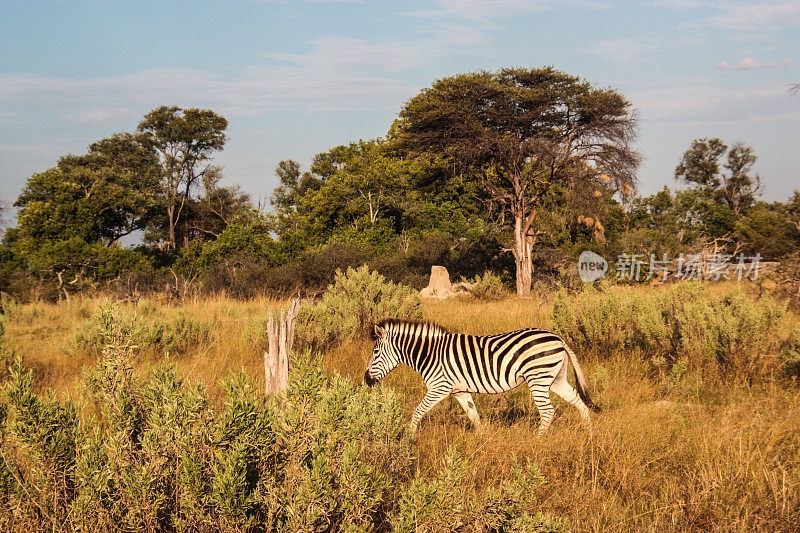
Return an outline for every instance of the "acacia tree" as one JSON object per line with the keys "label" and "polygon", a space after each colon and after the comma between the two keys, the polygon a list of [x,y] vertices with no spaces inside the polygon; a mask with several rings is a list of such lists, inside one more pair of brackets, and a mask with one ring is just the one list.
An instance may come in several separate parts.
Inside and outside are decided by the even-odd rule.
{"label": "acacia tree", "polygon": [[609,180],[620,189],[632,187],[640,158],[631,146],[635,138],[636,118],[629,102],[615,90],[594,87],[589,83],[549,67],[533,69],[518,68],[458,75],[439,80],[406,103],[389,133],[396,148],[411,155],[432,154],[448,156],[451,161],[451,172],[468,174],[476,180],[489,199],[510,215],[514,225],[513,253],[516,261],[516,287],[518,296],[529,296],[532,279],[532,251],[536,238],[534,223],[546,194],[556,183],[569,187],[577,180]]}
{"label": "acacia tree", "polygon": [[[216,171],[210,160],[214,151],[222,150],[227,139],[224,133],[228,124],[227,120],[210,110],[192,109],[184,110],[175,106],[162,106],[147,114],[137,128],[145,143],[158,153],[162,169],[161,193],[164,201],[167,227],[167,248],[176,249],[176,228],[180,222],[192,190],[207,173]],[[188,226],[183,237],[188,240]]]}

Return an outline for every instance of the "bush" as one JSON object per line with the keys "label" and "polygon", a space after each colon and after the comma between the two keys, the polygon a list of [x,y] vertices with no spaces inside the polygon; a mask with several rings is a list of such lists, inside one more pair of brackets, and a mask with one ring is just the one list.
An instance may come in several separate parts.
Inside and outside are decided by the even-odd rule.
{"label": "bush", "polygon": [[[153,321],[145,322],[138,313],[127,316],[123,316],[113,310],[116,321],[123,324],[129,338],[135,338],[137,348],[182,353],[211,339],[211,324],[188,317],[183,311],[178,311],[174,320],[165,323],[156,316]],[[73,343],[80,348],[94,351],[98,353],[108,344],[107,327],[114,306],[106,301],[92,317],[78,325],[73,335]],[[144,305],[138,307],[144,310]]]}
{"label": "bush", "polygon": [[420,295],[411,288],[387,281],[383,276],[364,265],[357,269],[350,268],[345,272],[337,271],[334,281],[318,304],[304,304],[299,311],[297,329],[297,340],[302,345],[316,347],[326,346],[348,338],[368,335],[373,324],[383,318],[422,318]]}
{"label": "bush", "polygon": [[18,363],[4,388],[0,412],[0,527],[4,530],[72,530],[215,531],[224,530],[293,531],[434,531],[468,530],[497,531],[563,531],[567,524],[537,513],[536,495],[543,478],[533,464],[514,465],[512,477],[495,488],[477,489],[468,473],[468,463],[452,448],[441,472],[433,478],[414,478],[414,460],[402,396],[389,389],[358,386],[339,376],[328,380],[310,351],[294,355],[287,388],[282,399],[268,397],[243,373],[233,374],[221,384],[226,397],[220,408],[213,407],[202,384],[184,381],[168,362],[139,374],[133,372],[132,357],[139,343],[136,326],[120,317],[114,306],[105,305],[96,316],[96,335],[103,357],[85,376],[81,403],[59,401],[50,393],[36,394],[32,378]]}
{"label": "bush", "polygon": [[409,237],[407,250],[388,253],[371,260],[370,266],[392,281],[420,289],[427,285],[430,276],[431,266],[438,265],[449,266],[451,256],[452,238],[444,234],[433,232],[412,238]]}
{"label": "bush", "polygon": [[[311,356],[297,357],[283,403],[269,400],[242,374],[235,374],[222,384],[228,398],[218,414],[210,407],[203,385],[182,382],[172,365],[165,364],[140,377],[133,374],[130,354],[137,342],[132,329],[119,320],[113,308],[105,308],[100,325],[104,357],[86,377],[86,386],[91,398],[82,419],[73,403],[62,405],[49,395],[39,396],[32,392],[31,374],[17,369],[5,389],[9,418],[1,408],[2,430],[0,444],[10,470],[0,469],[0,483],[8,485],[7,502],[0,502],[0,521],[15,530],[24,525],[38,529],[66,523],[77,529],[104,530],[166,530],[251,529],[325,531],[376,529],[392,510],[398,485],[406,483],[412,462],[402,402],[395,393],[358,387],[338,376],[329,383]],[[17,479],[5,475],[16,471]]]}
{"label": "bush", "polygon": [[103,287],[105,291],[110,293],[115,298],[123,299],[127,298],[134,299],[146,295],[162,292],[168,284],[172,283],[174,278],[170,272],[165,268],[157,270],[151,264],[147,264],[136,270],[123,272],[115,278],[107,282]]}
{"label": "bush", "polygon": [[333,282],[338,271],[363,264],[369,255],[362,249],[358,249],[341,243],[333,243],[316,250],[307,251],[301,254],[299,258],[264,272],[262,276],[264,292],[280,297],[287,297],[301,293],[317,295]]}
{"label": "bush", "polygon": [[[493,227],[483,228],[479,227],[467,233],[463,239],[459,239],[452,258],[447,266],[449,271],[455,276],[474,277],[488,271],[499,275],[513,277],[515,272],[515,261],[512,253],[503,250],[501,230]],[[540,275],[539,269],[535,267],[535,272]]]}
{"label": "bush", "polygon": [[670,366],[685,357],[691,369],[698,369],[749,380],[771,376],[779,369],[783,342],[788,336],[786,305],[766,296],[756,299],[738,288],[716,293],[700,283],[686,282],[646,294],[635,289],[618,286],[605,286],[600,290],[590,288],[575,296],[568,296],[563,290],[557,295],[551,317],[557,331],[572,343],[605,357],[620,351],[638,351],[655,363],[663,361]]}
{"label": "bush", "polygon": [[536,490],[542,485],[544,480],[538,469],[529,461],[525,467],[518,464],[514,458],[512,479],[499,487],[490,489],[478,497],[471,491],[463,490],[468,476],[469,465],[452,446],[448,451],[441,471],[431,480],[416,478],[401,497],[398,512],[392,523],[392,530],[399,533],[421,531],[462,531],[569,532],[568,523],[539,513],[532,514],[536,506]]}
{"label": "bush", "polygon": [[509,292],[501,277],[491,272],[487,271],[481,276],[480,274],[471,280],[464,280],[471,285],[469,289],[471,294],[480,299],[485,300],[499,300],[507,297]]}

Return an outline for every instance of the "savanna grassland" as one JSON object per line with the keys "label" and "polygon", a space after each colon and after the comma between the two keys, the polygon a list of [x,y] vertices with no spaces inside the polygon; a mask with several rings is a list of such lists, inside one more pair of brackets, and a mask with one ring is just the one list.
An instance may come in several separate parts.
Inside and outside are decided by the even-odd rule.
{"label": "savanna grassland", "polygon": [[[487,334],[533,326],[557,330],[576,348],[595,400],[605,411],[594,416],[592,428],[581,425],[577,411],[554,397],[558,417],[544,439],[534,439],[537,415],[524,387],[503,395],[474,397],[488,427],[476,434],[455,401],[444,401],[423,421],[416,443],[404,436],[405,425],[422,393],[421,379],[406,367],[394,371],[376,392],[361,385],[372,342],[358,337],[317,349],[317,357],[299,354],[303,367],[285,407],[264,411],[279,429],[258,446],[287,450],[280,459],[259,455],[253,464],[286,464],[279,485],[307,468],[313,490],[277,493],[242,473],[242,490],[226,477],[248,455],[224,455],[238,446],[221,447],[222,437],[208,438],[200,448],[214,480],[190,513],[187,493],[166,511],[153,508],[138,514],[83,498],[81,490],[102,468],[80,459],[91,446],[107,450],[104,461],[110,464],[114,440],[79,446],[63,493],[75,498],[71,504],[43,488],[54,474],[33,465],[35,443],[25,444],[19,424],[3,434],[5,463],[18,462],[8,486],[25,497],[3,497],[2,512],[5,526],[56,530],[173,529],[201,530],[494,531],[796,531],[800,526],[800,389],[791,373],[800,357],[800,318],[781,301],[736,284],[687,284],[663,288],[602,287],[575,294],[549,293],[528,299],[479,300],[469,297],[421,304],[422,315],[454,331]],[[253,419],[262,389],[267,310],[285,303],[264,299],[241,301],[222,297],[171,303],[156,298],[114,303],[77,297],[59,304],[3,302],[5,333],[4,403],[17,401],[11,421],[23,419],[22,398],[40,398],[38,406],[76,405],[76,433],[93,419],[111,429],[126,408],[114,406],[126,389],[102,384],[116,367],[98,362],[126,355],[133,384],[168,359],[174,364],[172,378],[153,378],[177,391],[203,381],[203,413],[217,413],[204,424],[215,429],[221,416],[231,443],[233,427],[246,434],[250,424],[230,422],[238,405],[251,405]],[[368,421],[349,426],[350,411],[332,419],[344,429],[296,442],[305,412],[324,420],[348,395],[367,406],[381,404],[376,441],[384,447],[351,465],[373,465],[346,492],[348,441],[360,439],[358,431],[377,432]],[[102,328],[110,308],[116,321],[126,324],[125,340],[110,342]],[[99,501],[122,485],[112,467],[92,497]],[[32,372],[29,392],[11,375],[14,357]],[[192,462],[178,452],[174,457],[177,480]],[[325,408],[307,407],[303,394],[320,394]],[[324,467],[314,462],[332,450],[346,450]],[[183,490],[177,481],[152,490],[161,494]],[[153,398],[159,387],[142,385],[141,399]],[[253,384],[232,386],[241,370]],[[329,485],[314,473],[324,471],[338,481]],[[191,403],[180,392],[174,392],[177,406]],[[142,509],[155,505],[142,490]],[[337,496],[363,505],[333,503]],[[327,385],[300,385],[326,378]],[[121,440],[124,430],[104,436]],[[290,459],[303,445],[302,459]],[[157,442],[178,442],[162,435]],[[361,493],[377,486],[372,497]]]}

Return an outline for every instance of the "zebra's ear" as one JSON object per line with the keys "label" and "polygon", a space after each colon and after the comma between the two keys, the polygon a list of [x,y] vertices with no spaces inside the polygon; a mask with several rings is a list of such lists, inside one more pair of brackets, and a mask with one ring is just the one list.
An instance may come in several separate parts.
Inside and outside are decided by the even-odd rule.
{"label": "zebra's ear", "polygon": [[376,323],[374,326],[374,339],[377,339],[382,337],[385,332],[385,329]]}

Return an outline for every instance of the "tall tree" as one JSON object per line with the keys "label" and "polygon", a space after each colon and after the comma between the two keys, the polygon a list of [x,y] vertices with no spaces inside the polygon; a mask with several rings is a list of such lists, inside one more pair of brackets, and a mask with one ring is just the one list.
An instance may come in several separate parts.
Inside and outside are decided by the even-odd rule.
{"label": "tall tree", "polygon": [[[222,150],[227,139],[225,133],[228,123],[226,119],[209,110],[161,106],[147,114],[139,125],[138,130],[143,136],[144,142],[158,154],[162,170],[161,193],[163,199],[166,217],[167,237],[166,245],[171,249],[177,248],[176,227],[181,221],[186,206],[191,197],[192,190],[204,176],[215,168],[210,161],[213,153]],[[188,240],[188,224],[183,237]]]}
{"label": "tall tree", "polygon": [[701,188],[714,189],[718,188],[721,183],[719,175],[720,171],[719,157],[726,152],[727,146],[718,138],[710,139],[695,139],[687,151],[683,155],[675,170],[675,178],[688,184],[693,184]]}
{"label": "tall tree", "polygon": [[[690,147],[683,155],[675,170],[675,179],[691,185],[724,202],[736,215],[740,215],[743,210],[753,205],[756,197],[762,189],[760,175],[751,173],[757,158],[752,149],[741,143],[736,143],[729,147],[718,138],[700,138],[693,141]],[[727,154],[727,159],[724,164],[720,164],[720,158]]]}
{"label": "tall tree", "polygon": [[69,155],[62,157],[54,168],[32,175],[14,205],[20,209],[18,216],[20,237],[31,240],[31,244],[76,238],[88,243],[114,244],[122,237],[144,227],[157,200],[158,170],[156,154],[143,145],[139,137],[129,134],[120,134],[91,144],[86,155],[77,156]]}
{"label": "tall tree", "polygon": [[630,146],[635,138],[636,119],[629,102],[615,90],[594,87],[589,83],[549,67],[534,69],[518,68],[458,75],[439,80],[406,103],[390,132],[397,148],[410,154],[435,154],[449,156],[452,162],[451,171],[456,174],[465,173],[477,180],[489,199],[510,215],[514,225],[513,251],[516,264],[516,286],[518,296],[529,296],[532,282],[532,251],[537,236],[533,225],[546,194],[556,183],[568,186],[578,180],[599,180],[605,175],[619,188],[633,186],[640,157]]}
{"label": "tall tree", "polygon": [[753,152],[752,148],[745,146],[741,143],[735,143],[729,150],[725,167],[728,173],[723,176],[723,183],[722,194],[728,204],[736,214],[740,214],[742,210],[754,204],[756,195],[760,194],[762,189],[760,176],[751,172],[753,166],[757,160],[757,156]]}
{"label": "tall tree", "polygon": [[375,225],[378,219],[389,209],[402,201],[403,190],[407,185],[407,175],[413,172],[410,163],[388,154],[383,140],[379,139],[374,141],[355,143],[351,144],[352,156],[337,174],[339,185],[345,189],[352,198],[351,203],[355,208],[366,213],[370,225]]}

